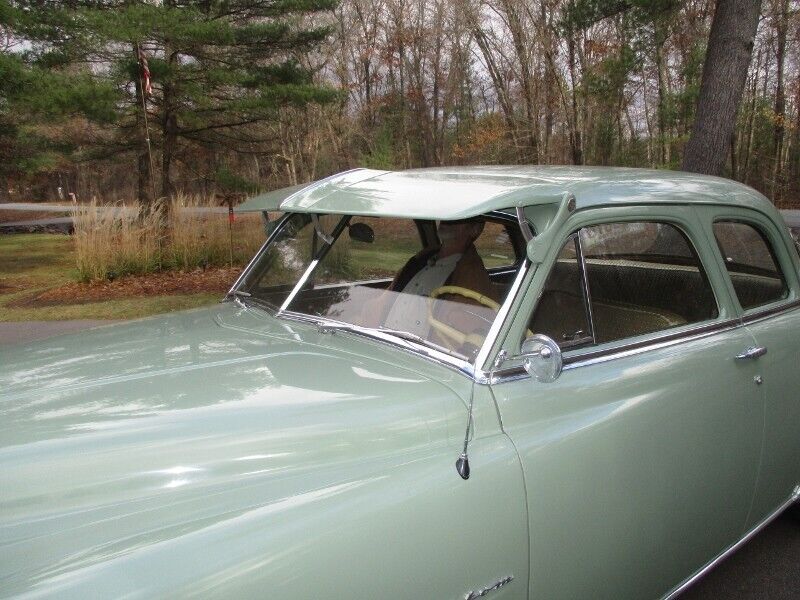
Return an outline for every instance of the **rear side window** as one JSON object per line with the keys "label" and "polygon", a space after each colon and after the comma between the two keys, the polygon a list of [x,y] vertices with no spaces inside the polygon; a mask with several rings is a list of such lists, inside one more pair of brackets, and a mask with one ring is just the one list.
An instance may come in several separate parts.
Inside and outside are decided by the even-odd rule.
{"label": "rear side window", "polygon": [[513,243],[507,229],[506,225],[497,222],[486,220],[484,230],[474,243],[474,245],[486,268],[491,269],[505,267],[511,267],[516,264],[517,258]]}
{"label": "rear side window", "polygon": [[712,289],[702,265],[691,244],[682,231],[671,224],[652,222],[629,222],[597,225],[579,230],[573,251],[569,243],[564,248],[549,278],[530,325],[533,332],[547,334],[560,344],[586,345],[606,343],[703,321],[718,317],[717,305]]}
{"label": "rear side window", "polygon": [[784,299],[789,295],[785,277],[781,271],[773,249],[762,232],[753,226],[745,223],[730,221],[719,221],[714,224],[714,233],[739,302],[743,309],[750,309]]}

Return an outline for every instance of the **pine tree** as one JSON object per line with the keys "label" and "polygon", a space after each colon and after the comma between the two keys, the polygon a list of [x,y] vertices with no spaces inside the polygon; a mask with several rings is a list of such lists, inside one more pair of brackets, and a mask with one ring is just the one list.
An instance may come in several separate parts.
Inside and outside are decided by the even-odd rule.
{"label": "pine tree", "polygon": [[[311,73],[300,66],[299,57],[315,48],[330,32],[329,27],[308,25],[316,14],[333,9],[336,0],[208,0],[195,2],[175,0],[135,2],[125,0],[87,1],[76,0],[50,2],[44,15],[39,1],[12,2],[16,10],[31,13],[39,10],[35,23],[25,29],[28,38],[38,40],[36,60],[54,66],[79,65],[99,85],[116,89],[116,134],[97,151],[108,153],[133,152],[139,176],[139,201],[148,204],[157,196],[170,197],[175,191],[172,180],[173,166],[183,151],[194,152],[199,147],[248,151],[256,145],[270,142],[268,128],[258,126],[273,119],[281,107],[330,102],[338,97],[336,91],[313,83]],[[141,55],[146,58],[151,77],[152,95],[143,89]],[[153,182],[154,160],[160,157],[160,182]],[[154,151],[148,152],[148,138]]]}
{"label": "pine tree", "polygon": [[72,150],[68,142],[61,140],[57,143],[46,134],[46,129],[69,118],[84,117],[99,123],[110,123],[116,116],[116,95],[114,89],[85,72],[72,72],[57,68],[64,61],[53,52],[43,50],[47,43],[47,35],[41,35],[46,31],[51,32],[51,27],[42,25],[49,21],[48,7],[41,4],[22,6],[18,3],[0,0],[0,36],[4,42],[0,54],[0,193],[4,194],[13,187],[14,180],[55,164],[60,153]]}

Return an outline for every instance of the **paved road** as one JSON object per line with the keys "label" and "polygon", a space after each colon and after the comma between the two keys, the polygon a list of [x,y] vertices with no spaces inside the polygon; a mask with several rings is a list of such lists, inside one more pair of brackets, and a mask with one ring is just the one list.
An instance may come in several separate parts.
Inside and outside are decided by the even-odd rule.
{"label": "paved road", "polygon": [[[774,522],[681,596],[681,600],[717,600],[723,598],[731,600],[797,600],[800,596],[800,517],[784,515]],[[0,345],[43,339],[51,336],[111,323],[111,321],[41,321],[22,323],[0,323]]]}
{"label": "paved road", "polygon": [[[75,205],[69,204],[60,205],[56,204],[30,203],[0,203],[0,210],[26,211],[29,212],[49,212],[60,213],[87,210],[89,206],[79,204]],[[210,213],[227,213],[227,206],[197,206],[184,208],[189,212]],[[100,205],[95,208],[102,210],[108,210],[116,212],[122,211],[129,212],[136,210],[138,207],[128,206],[117,206],[113,205],[109,206]]]}
{"label": "paved road", "polygon": [[784,515],[770,525],[681,596],[681,600],[716,600],[720,599],[741,600],[797,600],[800,596],[800,517]]}
{"label": "paved road", "polygon": [[[50,218],[41,218],[30,220],[0,223],[0,233],[41,232],[48,232],[71,233],[73,229],[73,216],[55,216],[84,210],[88,207],[81,205],[61,205],[30,203],[0,203],[0,210],[5,210],[41,213],[46,212],[51,212],[55,215]],[[191,213],[226,214],[228,210],[226,206],[196,206],[183,209]],[[131,213],[137,209],[133,207],[106,206],[99,206],[99,210],[112,212],[116,214],[125,213]]]}

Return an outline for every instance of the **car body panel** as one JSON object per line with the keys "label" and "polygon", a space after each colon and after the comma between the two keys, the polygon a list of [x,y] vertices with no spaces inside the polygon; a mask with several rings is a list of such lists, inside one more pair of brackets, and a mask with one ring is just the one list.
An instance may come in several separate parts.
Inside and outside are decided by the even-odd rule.
{"label": "car body panel", "polygon": [[[735,182],[686,173],[615,167],[448,167],[394,172],[359,169],[252,198],[240,210],[396,216],[426,220],[463,218],[521,206],[537,233],[507,301],[478,358],[461,368],[407,343],[293,321],[229,299],[217,307],[160,317],[0,350],[0,597],[318,597],[449,598],[638,598],[671,595],[800,494],[790,486],[800,484],[798,256],[776,210],[762,195]],[[720,312],[715,319],[596,348],[592,360],[565,351],[565,369],[558,380],[543,385],[520,373],[520,342],[555,255],[569,233],[592,223],[619,221],[668,221],[688,233],[706,269]],[[740,310],[710,227],[720,213],[755,219],[772,230],[792,288],[790,298],[754,316]],[[454,468],[467,434],[471,475],[463,480]],[[735,355],[757,343],[770,349],[758,361],[736,361]]]}
{"label": "car body panel", "polygon": [[[557,381],[543,385],[523,376],[491,384],[505,430],[519,451],[525,473],[531,526],[531,597],[655,598],[667,594],[680,580],[721,553],[743,535],[757,479],[763,432],[764,394],[753,382],[758,366],[734,361],[734,355],[755,343],[752,336],[736,323],[717,332],[596,363],[568,367]],[[523,330],[562,244],[572,232],[594,223],[639,220],[666,221],[683,228],[706,263],[712,262],[707,276],[719,286],[723,281],[691,207],[636,207],[581,210],[563,224],[546,261],[536,269],[504,346],[510,354],[518,353]],[[715,322],[729,323],[735,309],[724,288],[717,295],[720,315]],[[556,513],[569,516],[568,529],[576,535],[565,535],[565,524],[553,518]]]}
{"label": "car body panel", "polygon": [[[352,556],[383,564],[385,586],[408,585],[405,575],[390,568],[397,560],[427,562],[428,576],[420,568],[416,584],[457,596],[499,572],[514,569],[524,589],[524,575],[513,562],[526,551],[524,495],[516,452],[498,428],[494,407],[487,398],[478,404],[484,426],[476,461],[490,463],[482,482],[465,489],[453,466],[466,424],[471,381],[449,369],[355,336],[322,334],[309,325],[284,323],[256,309],[243,310],[228,302],[218,307],[151,319],[4,350],[0,362],[0,595],[23,593],[76,597],[128,595],[131,579],[142,597],[180,593],[259,595],[262,586],[288,586],[304,598],[301,589],[318,589],[320,573],[308,572],[297,558],[328,564],[326,586],[343,596],[380,580],[359,581],[360,568],[336,574]],[[486,547],[459,553],[459,545],[469,549],[475,510],[490,514],[496,507],[501,511],[483,533]],[[386,537],[399,522],[412,539],[441,539],[409,555],[408,540]],[[374,536],[347,526],[361,519],[374,522]],[[309,519],[308,534],[299,539],[295,517]],[[498,505],[493,491],[498,487],[515,491]],[[436,562],[450,576],[431,581]]]}
{"label": "car body panel", "polygon": [[800,481],[800,380],[800,351],[797,347],[800,331],[800,258],[795,250],[793,241],[779,217],[769,218],[761,212],[737,207],[697,208],[721,269],[724,273],[723,258],[717,249],[712,227],[714,220],[729,220],[747,223],[755,227],[765,235],[784,275],[789,290],[786,298],[775,303],[746,310],[739,306],[731,280],[725,273],[725,283],[744,325],[754,338],[756,346],[767,348],[767,354],[756,360],[758,375],[763,381],[762,390],[765,396],[764,429],[765,433],[758,487],[747,525],[754,526],[762,521],[792,494]]}

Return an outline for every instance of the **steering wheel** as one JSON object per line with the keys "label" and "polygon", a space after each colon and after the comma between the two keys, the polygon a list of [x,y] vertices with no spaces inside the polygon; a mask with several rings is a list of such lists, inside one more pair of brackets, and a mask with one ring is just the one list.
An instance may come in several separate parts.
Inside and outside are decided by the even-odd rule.
{"label": "steering wheel", "polygon": [[499,311],[500,305],[492,299],[473,290],[458,286],[442,286],[435,289],[430,293],[428,301],[428,321],[432,328],[445,339],[452,342],[457,346],[469,344],[480,348],[486,336],[478,333],[464,333],[433,317],[433,309],[434,301],[441,295],[459,295],[472,300],[495,311]]}
{"label": "steering wheel", "polygon": [[[468,343],[479,348],[484,343],[485,336],[478,333],[468,334],[460,331],[449,325],[438,320],[433,317],[433,303],[439,296],[451,294],[460,295],[475,301],[495,311],[499,311],[501,305],[492,299],[473,290],[457,286],[442,286],[431,291],[428,301],[428,320],[431,328],[446,339],[453,342],[460,347]],[[534,335],[529,328],[526,332],[527,338]],[[491,321],[487,321],[491,326]]]}

